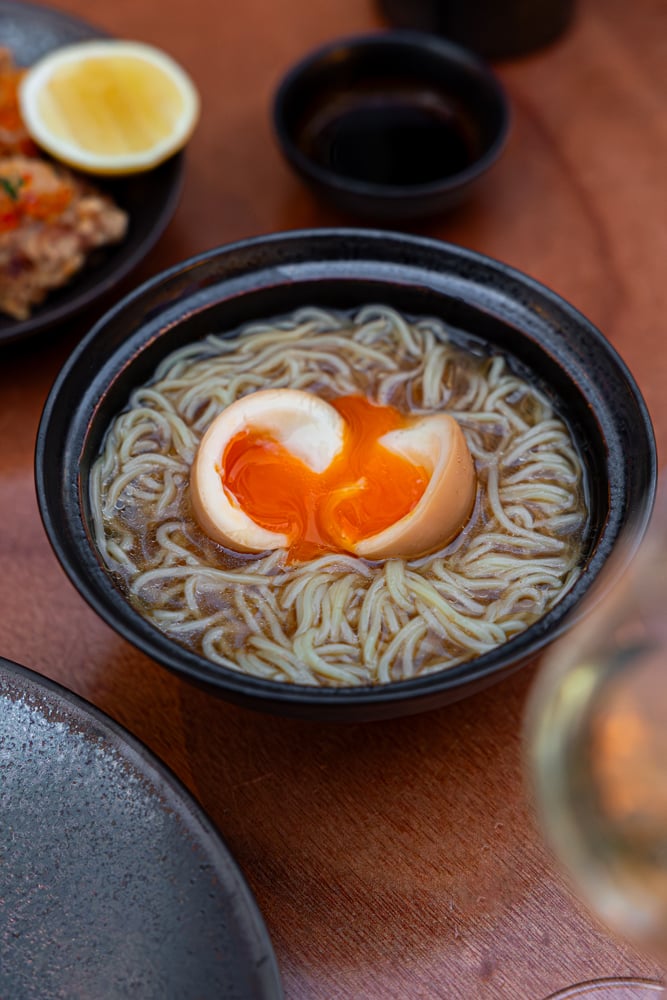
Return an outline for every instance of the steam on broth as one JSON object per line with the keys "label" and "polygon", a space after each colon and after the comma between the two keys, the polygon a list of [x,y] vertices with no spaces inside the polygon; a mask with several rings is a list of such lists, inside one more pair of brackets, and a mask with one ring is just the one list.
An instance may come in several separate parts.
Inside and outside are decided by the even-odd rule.
{"label": "steam on broth", "polygon": [[[106,565],[138,611],[165,634],[216,663],[264,678],[310,685],[380,684],[426,674],[482,655],[527,628],[560,600],[577,579],[587,515],[583,471],[570,431],[544,394],[498,354],[492,354],[433,319],[407,320],[387,307],[367,306],[352,316],[309,308],[275,322],[249,325],[232,338],[213,335],[170,354],[160,365],[150,383],[135,389],[125,411],[113,420],[91,474],[90,495],[97,544]],[[477,496],[472,516],[463,531],[443,550],[420,558],[371,561],[343,553],[327,553],[306,561],[290,561],[284,549],[257,554],[232,552],[205,536],[192,514],[189,479],[198,444],[211,421],[234,400],[268,386],[306,390],[328,400],[356,393],[409,414],[452,413],[462,428],[477,470]]]}

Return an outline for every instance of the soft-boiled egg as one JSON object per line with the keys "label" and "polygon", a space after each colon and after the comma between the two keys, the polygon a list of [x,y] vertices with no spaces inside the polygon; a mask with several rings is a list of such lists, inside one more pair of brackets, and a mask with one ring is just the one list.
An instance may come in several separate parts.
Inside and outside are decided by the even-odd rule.
{"label": "soft-boiled egg", "polygon": [[439,549],[457,535],[469,519],[475,499],[476,477],[473,460],[463,433],[455,418],[446,414],[435,414],[415,419],[404,427],[385,434],[380,440],[383,447],[424,468],[428,475],[428,484],[418,503],[411,511],[382,531],[358,541],[353,548],[355,554],[371,559],[385,558],[394,555],[417,556]]}
{"label": "soft-boiled egg", "polygon": [[378,405],[360,396],[346,396],[327,402],[310,393],[297,390],[277,389],[257,391],[234,402],[215,418],[202,439],[192,468],[191,490],[194,513],[202,529],[212,538],[232,550],[245,552],[287,548],[293,559],[304,559],[328,551],[345,551],[370,559],[420,556],[442,547],[460,531],[470,516],[477,488],[474,464],[458,421],[446,414],[408,418],[393,407]]}
{"label": "soft-boiled egg", "polygon": [[[222,411],[209,426],[200,443],[191,474],[191,489],[194,512],[201,527],[211,538],[237,551],[259,551],[290,547],[291,539],[279,507],[283,499],[274,493],[270,473],[259,484],[259,497],[276,503],[275,526],[263,526],[251,517],[229,484],[230,454],[235,443],[250,444],[254,439],[274,443],[273,453],[280,465],[280,449],[284,450],[291,462],[297,462],[317,475],[322,473],[342,449],[345,431],[344,421],[335,409],[315,395],[297,390],[278,389],[258,391],[239,399]],[[296,478],[292,487],[299,489]]]}

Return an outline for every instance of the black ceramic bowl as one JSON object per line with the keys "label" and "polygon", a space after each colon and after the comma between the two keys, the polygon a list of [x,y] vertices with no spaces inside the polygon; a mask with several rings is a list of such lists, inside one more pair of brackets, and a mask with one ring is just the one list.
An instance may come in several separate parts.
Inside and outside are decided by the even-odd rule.
{"label": "black ceramic bowl", "polygon": [[422,32],[392,31],[338,40],[307,56],[287,73],[276,91],[272,119],[278,142],[289,164],[312,189],[343,211],[385,223],[438,214],[457,205],[498,157],[505,143],[509,121],[508,101],[498,79],[478,55],[447,41]]}
{"label": "black ceramic bowl", "polygon": [[[583,316],[549,290],[501,263],[441,242],[388,232],[336,229],[278,234],[216,249],[176,267],[140,287],[100,320],[70,356],[50,392],[39,429],[36,452],[36,486],[43,522],[56,555],[80,593],[113,628],[156,661],[229,700],[267,711],[322,720],[365,720],[414,713],[454,701],[487,686],[527,663],[568,626],[629,521],[637,539],[643,534],[653,503],[656,475],[655,445],[649,415],[631,375],[608,342]],[[373,687],[317,688],[258,679],[217,665],[189,651],[154,628],[131,607],[103,565],[96,550],[91,527],[88,475],[111,419],[126,405],[131,389],[149,379],[160,361],[173,350],[213,331],[232,331],[252,320],[274,318],[308,304],[345,311],[379,301],[412,316],[431,315],[494,346],[527,368],[566,419],[579,443],[590,489],[590,520],[581,575],[573,587],[550,612],[515,638],[472,661],[428,676]]]}

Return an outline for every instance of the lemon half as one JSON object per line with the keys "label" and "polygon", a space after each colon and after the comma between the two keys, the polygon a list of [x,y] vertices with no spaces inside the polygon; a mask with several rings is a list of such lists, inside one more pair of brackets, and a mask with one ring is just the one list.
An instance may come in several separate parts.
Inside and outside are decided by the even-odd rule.
{"label": "lemon half", "polygon": [[153,168],[182,148],[188,140],[198,120],[200,103],[197,89],[184,69],[163,51],[142,43],[116,40],[98,40],[71,45],[55,50],[33,65],[24,76],[19,89],[19,105],[27,130],[35,142],[54,157],[77,169],[96,174],[129,174]]}

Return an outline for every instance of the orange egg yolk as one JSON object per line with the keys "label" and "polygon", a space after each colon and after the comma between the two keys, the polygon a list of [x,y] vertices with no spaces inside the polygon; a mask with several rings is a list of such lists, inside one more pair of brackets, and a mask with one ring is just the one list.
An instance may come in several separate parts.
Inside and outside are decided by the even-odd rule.
{"label": "orange egg yolk", "polygon": [[385,529],[410,513],[420,500],[428,484],[429,476],[425,469],[384,448],[377,440],[387,432],[405,426],[406,420],[395,407],[377,405],[355,394],[330,401],[347,423],[343,449],[323,473],[316,473],[265,432],[244,431],[232,438],[223,454],[221,474],[225,490],[254,522],[268,530],[285,534],[289,539],[289,559],[304,560],[327,551],[346,551],[353,544]]}

